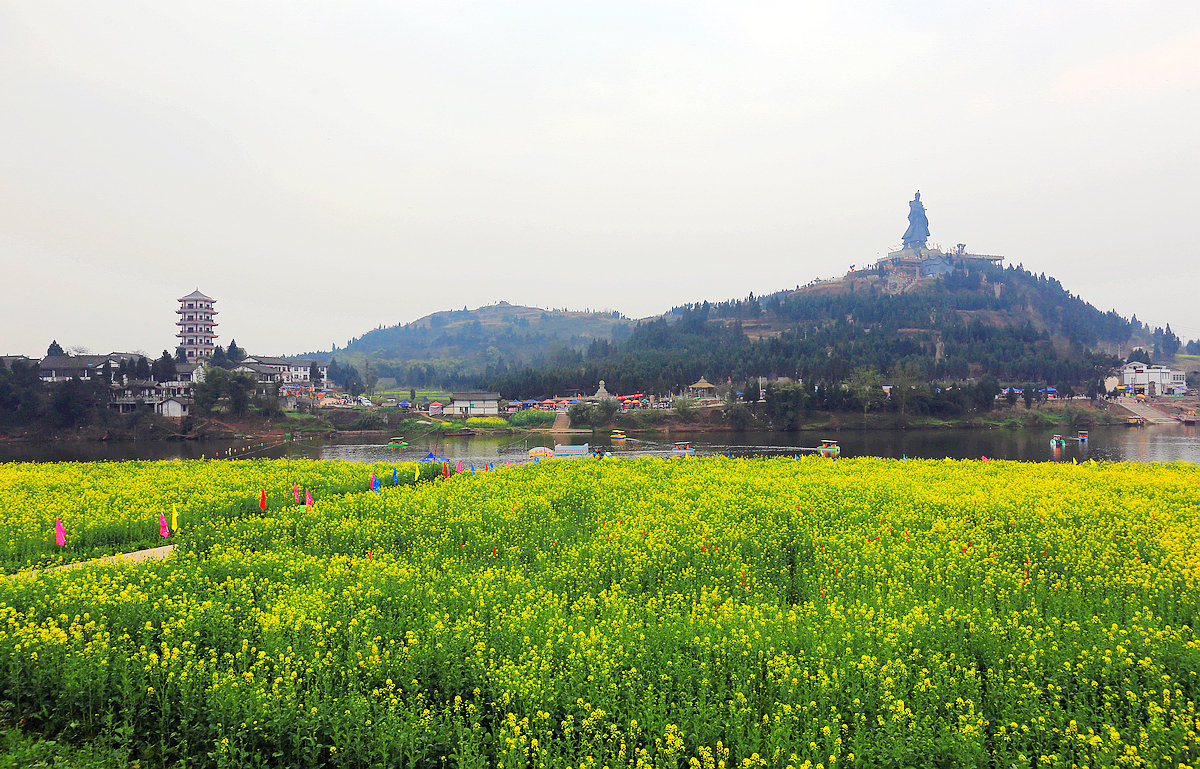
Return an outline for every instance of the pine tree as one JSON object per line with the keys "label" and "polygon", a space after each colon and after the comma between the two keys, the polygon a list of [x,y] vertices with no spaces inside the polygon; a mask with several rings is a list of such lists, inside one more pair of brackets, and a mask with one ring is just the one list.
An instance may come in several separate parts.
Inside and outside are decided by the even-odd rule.
{"label": "pine tree", "polygon": [[56,356],[66,356],[66,353],[56,340],[53,340],[47,350],[47,357]]}

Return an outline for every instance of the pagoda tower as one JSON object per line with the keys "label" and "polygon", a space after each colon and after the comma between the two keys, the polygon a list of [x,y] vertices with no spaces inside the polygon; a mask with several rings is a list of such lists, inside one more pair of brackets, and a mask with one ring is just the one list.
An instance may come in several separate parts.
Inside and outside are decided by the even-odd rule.
{"label": "pagoda tower", "polygon": [[188,295],[178,299],[180,307],[177,311],[179,318],[176,325],[180,328],[177,335],[180,340],[177,348],[184,351],[187,361],[192,362],[211,357],[215,349],[214,342],[216,335],[214,329],[217,324],[213,317],[218,313],[213,308],[215,300],[197,290]]}

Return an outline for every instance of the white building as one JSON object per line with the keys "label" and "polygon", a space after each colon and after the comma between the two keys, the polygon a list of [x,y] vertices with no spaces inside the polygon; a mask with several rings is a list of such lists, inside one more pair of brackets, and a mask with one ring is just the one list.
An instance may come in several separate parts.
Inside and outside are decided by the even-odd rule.
{"label": "white building", "polygon": [[302,383],[307,384],[311,383],[310,375],[313,365],[316,364],[321,381],[328,382],[328,366],[311,359],[288,361],[290,368],[287,381],[294,383]]}
{"label": "white building", "polygon": [[[287,360],[277,357],[254,355],[248,355],[241,362],[245,364],[254,364],[268,367],[278,373],[278,381],[285,383],[310,383],[310,374],[311,368],[315,361],[311,359],[301,360]],[[328,366],[324,364],[317,364],[323,382],[328,380]]]}
{"label": "white building", "polygon": [[1132,362],[1125,365],[1120,372],[1120,386],[1130,388],[1132,392],[1150,395],[1172,394],[1176,391],[1183,392],[1187,389],[1185,372],[1177,371],[1161,365],[1152,365],[1139,362]]}
{"label": "white building", "polygon": [[499,402],[499,392],[487,392],[473,391],[467,392],[451,393],[450,403],[446,410],[448,414],[467,416],[496,416],[500,415]]}

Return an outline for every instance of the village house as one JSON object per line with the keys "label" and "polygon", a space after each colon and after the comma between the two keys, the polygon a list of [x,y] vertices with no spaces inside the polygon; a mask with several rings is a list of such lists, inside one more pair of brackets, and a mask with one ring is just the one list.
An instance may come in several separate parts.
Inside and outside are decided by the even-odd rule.
{"label": "village house", "polygon": [[328,382],[328,366],[311,359],[286,361],[289,365],[288,377],[287,381],[291,383],[296,383],[311,384],[310,374],[315,363],[322,382]]}
{"label": "village house", "polygon": [[254,362],[243,362],[233,368],[232,371],[237,372],[244,372],[254,374],[259,382],[263,384],[281,382],[286,374],[278,367],[273,365]]}
{"label": "village house", "polygon": [[499,416],[499,392],[470,391],[468,392],[451,393],[450,403],[447,410],[449,414],[465,416]]}
{"label": "village house", "polygon": [[1154,365],[1137,362],[1130,362],[1119,371],[1119,387],[1128,388],[1131,393],[1148,395],[1183,394],[1187,389],[1186,374],[1161,365]]}
{"label": "village house", "polygon": [[84,379],[100,377],[107,362],[111,373],[115,375],[122,361],[135,362],[144,356],[133,353],[114,352],[104,355],[81,355],[47,356],[39,362],[39,376],[44,381],[50,382],[65,381],[73,378]]}

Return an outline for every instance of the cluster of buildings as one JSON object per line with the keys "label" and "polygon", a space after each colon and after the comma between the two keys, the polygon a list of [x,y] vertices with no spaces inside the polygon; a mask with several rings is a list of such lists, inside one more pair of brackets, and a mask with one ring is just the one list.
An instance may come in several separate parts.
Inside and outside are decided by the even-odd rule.
{"label": "cluster of buildings", "polygon": [[[133,371],[144,360],[143,371],[148,370],[154,361],[138,353],[116,352],[100,355],[48,355],[39,361],[22,356],[3,356],[0,365],[10,366],[17,361],[38,367],[39,378],[46,382],[89,379],[109,381],[112,392],[109,407],[119,413],[129,413],[145,406],[152,406],[155,412],[167,418],[180,419],[190,415],[193,385],[203,381],[216,347],[215,300],[197,290],[178,299],[176,371],[174,378],[160,380],[153,377],[140,377],[117,373]],[[311,391],[317,383],[313,381],[314,373],[322,383],[328,379],[328,364],[314,360],[288,360],[270,356],[248,355],[230,366],[232,371],[251,373],[262,385],[281,384]]]}
{"label": "cluster of buildings", "polygon": [[1150,397],[1164,395],[1168,396],[1185,395],[1188,390],[1185,372],[1171,369],[1165,366],[1148,364],[1139,362],[1129,362],[1119,371],[1117,376],[1105,381],[1109,391],[1116,390],[1131,395],[1145,395]]}

